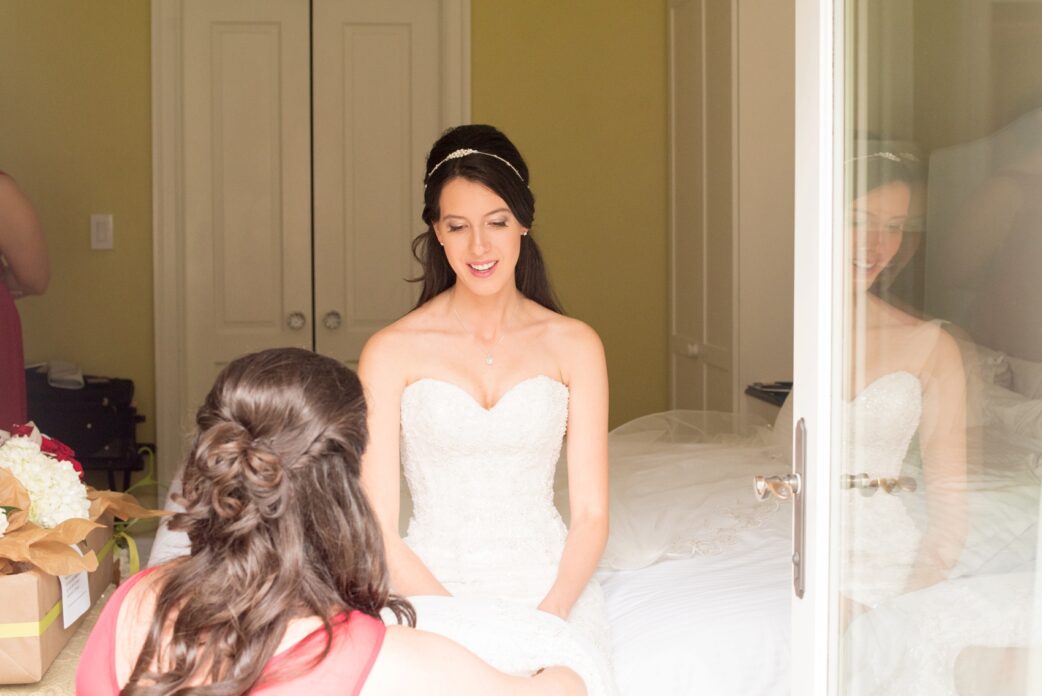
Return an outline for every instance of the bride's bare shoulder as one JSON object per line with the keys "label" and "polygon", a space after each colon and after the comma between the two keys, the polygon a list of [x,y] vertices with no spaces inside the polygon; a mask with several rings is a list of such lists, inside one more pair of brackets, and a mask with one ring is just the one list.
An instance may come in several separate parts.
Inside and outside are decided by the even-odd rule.
{"label": "bride's bare shoulder", "polygon": [[937,373],[953,374],[962,372],[962,357],[956,340],[947,329],[944,322],[925,320],[890,304],[880,301],[880,306],[885,315],[887,328],[897,336],[904,336],[898,344],[906,347],[911,354],[918,356],[921,364],[920,373],[924,374]]}
{"label": "bride's bare shoulder", "polygon": [[539,328],[539,342],[551,352],[565,375],[573,372],[577,365],[598,365],[604,361],[604,350],[602,342],[596,331],[588,324],[578,319],[559,314],[536,304],[537,309],[532,312]]}
{"label": "bride's bare shoulder", "polygon": [[365,366],[376,364],[393,364],[398,363],[423,344],[426,339],[439,328],[439,309],[446,299],[439,295],[373,334],[367,341],[363,349],[359,363],[360,370]]}

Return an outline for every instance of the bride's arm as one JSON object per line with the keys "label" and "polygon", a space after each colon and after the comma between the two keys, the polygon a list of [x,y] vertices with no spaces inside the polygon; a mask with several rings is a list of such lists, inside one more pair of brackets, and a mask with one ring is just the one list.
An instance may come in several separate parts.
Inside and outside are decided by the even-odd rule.
{"label": "bride's arm", "polygon": [[965,374],[960,353],[954,339],[942,329],[938,342],[923,371],[923,412],[919,435],[922,456],[924,485],[928,514],[927,524],[907,590],[915,590],[942,580],[957,562],[965,541],[968,526],[966,494],[967,441],[966,430],[966,395]]}
{"label": "bride's arm", "polygon": [[400,368],[406,361],[399,360],[395,353],[395,341],[384,332],[379,332],[368,341],[360,358],[358,374],[365,388],[368,416],[369,443],[362,459],[361,481],[382,530],[386,556],[393,590],[403,596],[450,594],[420,559],[403,541],[399,532],[400,481],[399,431],[400,427],[400,404],[404,381]]}
{"label": "bride's arm", "polygon": [[608,462],[607,439],[608,413],[608,381],[603,347],[599,338],[591,328],[576,321],[577,327],[571,330],[565,345],[569,361],[566,375],[570,393],[567,437],[568,495],[571,515],[569,529],[556,580],[538,608],[565,618],[595,571],[605,547],[608,534]]}

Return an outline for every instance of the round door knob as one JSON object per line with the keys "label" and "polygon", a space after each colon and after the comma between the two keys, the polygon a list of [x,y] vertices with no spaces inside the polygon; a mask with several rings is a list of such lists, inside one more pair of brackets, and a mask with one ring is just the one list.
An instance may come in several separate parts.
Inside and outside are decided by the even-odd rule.
{"label": "round door knob", "polygon": [[326,313],[323,318],[323,325],[330,330],[336,330],[342,325],[342,317],[338,311],[333,310]]}
{"label": "round door knob", "polygon": [[846,490],[853,489],[858,489],[861,494],[866,497],[874,495],[880,487],[880,479],[871,477],[866,473],[860,473],[856,474],[844,474],[841,478],[841,488]]}
{"label": "round door knob", "polygon": [[897,486],[902,491],[914,493],[917,489],[917,483],[915,479],[910,477],[899,477],[897,481]]}
{"label": "round door knob", "polygon": [[914,478],[907,477],[889,478],[881,478],[878,479],[879,485],[886,493],[893,495],[903,492],[907,492],[911,493],[917,491],[917,483]]}
{"label": "round door knob", "polygon": [[764,501],[773,496],[782,500],[789,500],[799,493],[801,488],[801,480],[798,474],[789,474],[770,476],[757,475],[754,479],[754,492],[758,500]]}
{"label": "round door knob", "polygon": [[306,318],[303,312],[296,311],[290,313],[287,317],[287,326],[294,331],[302,329],[306,323]]}

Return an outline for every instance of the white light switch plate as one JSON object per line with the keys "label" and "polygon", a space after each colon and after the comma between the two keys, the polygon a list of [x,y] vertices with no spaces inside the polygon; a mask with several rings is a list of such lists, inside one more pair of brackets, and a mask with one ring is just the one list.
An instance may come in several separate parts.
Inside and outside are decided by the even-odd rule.
{"label": "white light switch plate", "polygon": [[113,217],[112,214],[92,214],[90,219],[91,241],[91,250],[112,250],[114,246]]}

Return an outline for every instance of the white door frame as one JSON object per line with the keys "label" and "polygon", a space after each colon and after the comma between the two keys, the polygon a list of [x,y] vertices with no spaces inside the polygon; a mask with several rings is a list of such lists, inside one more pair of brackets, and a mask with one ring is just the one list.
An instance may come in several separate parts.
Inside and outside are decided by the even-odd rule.
{"label": "white door frame", "polygon": [[[181,87],[183,0],[151,0],[153,212],[153,261],[157,474],[163,496],[187,449],[187,436],[193,428],[192,411],[198,405],[186,403],[185,387],[186,363],[184,299],[184,190],[182,158],[183,98]],[[470,0],[441,0],[442,53],[441,57],[442,89],[446,96],[443,119],[446,126],[468,122],[470,117]]]}
{"label": "white door frame", "polygon": [[835,257],[843,252],[842,245],[833,245],[842,189],[836,185],[836,154],[842,147],[843,16],[841,0],[796,0],[795,198],[794,363],[794,427],[802,420],[806,427],[806,470],[801,493],[805,499],[805,546],[801,559],[806,591],[802,599],[792,596],[791,694],[825,696],[837,689],[837,637],[833,627],[838,606],[834,590],[836,580],[834,514],[830,492],[834,490],[833,453],[841,451],[837,443],[839,394],[842,336],[841,308],[833,301],[842,286],[842,266]]}

